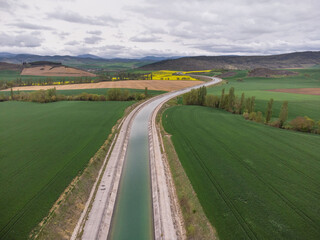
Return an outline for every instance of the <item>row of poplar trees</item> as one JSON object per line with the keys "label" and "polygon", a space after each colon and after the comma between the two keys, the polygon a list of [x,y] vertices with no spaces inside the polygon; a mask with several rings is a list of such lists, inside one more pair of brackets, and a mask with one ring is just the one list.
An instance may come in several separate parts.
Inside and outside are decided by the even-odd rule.
{"label": "row of poplar trees", "polygon": [[[227,94],[223,88],[220,96],[211,95],[207,95],[206,87],[202,87],[200,88],[191,90],[191,91],[183,95],[183,104],[188,105],[199,105],[222,109],[223,109],[235,114],[243,114],[246,119],[248,119],[259,122],[263,122],[269,124],[271,120],[272,116],[272,109],[274,100],[270,99],[267,105],[267,108],[264,119],[262,112],[255,112],[255,98],[254,96],[246,98],[244,92],[239,99],[235,94],[234,86],[230,88]],[[281,128],[287,119],[288,113],[288,103],[289,102],[285,101],[282,106],[280,113],[279,118],[273,125],[280,127]]]}

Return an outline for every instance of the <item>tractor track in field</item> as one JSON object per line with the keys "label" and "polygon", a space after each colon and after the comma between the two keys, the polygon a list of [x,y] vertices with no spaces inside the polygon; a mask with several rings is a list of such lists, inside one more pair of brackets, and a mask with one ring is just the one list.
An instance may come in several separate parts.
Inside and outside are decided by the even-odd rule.
{"label": "tractor track in field", "polygon": [[[218,192],[221,198],[229,208],[233,214],[239,224],[239,225],[245,233],[250,239],[258,239],[258,238],[255,233],[246,222],[236,207],[232,202],[219,183],[212,174],[209,169],[198,154],[185,134],[181,133],[179,133],[183,136],[186,143],[194,156],[198,161],[199,162],[201,167],[204,171],[213,186]],[[174,124],[171,125],[174,126]]]}
{"label": "tractor track in field", "polygon": [[[298,215],[305,220],[310,223],[311,226],[318,232],[320,232],[320,230],[318,227],[316,222],[310,217],[301,210],[278,190],[278,189],[271,184],[264,180],[259,174],[259,173],[242,160],[236,153],[229,148],[221,141],[217,139],[214,139],[218,142],[219,142],[222,148],[231,155],[245,168],[266,186],[284,202],[290,208]],[[186,138],[186,135],[185,138],[188,142],[190,140]],[[192,147],[191,143],[189,142],[190,147]],[[194,114],[193,117],[195,117]]]}
{"label": "tractor track in field", "polygon": [[[90,142],[90,140],[94,138],[96,136],[92,136],[87,142],[87,143],[83,145],[79,151],[75,152],[67,163],[55,174],[47,184],[40,189],[40,191],[25,203],[17,212],[8,222],[0,231],[0,238],[7,236],[7,235],[17,223],[26,213],[29,209],[29,206],[33,204],[33,201],[39,197],[44,192],[50,187],[50,185],[54,183],[59,176],[59,174],[67,168],[74,161],[75,161],[78,154],[85,149]],[[29,161],[30,164],[26,164],[21,168],[18,170],[20,171],[24,170],[26,168],[31,166],[29,165],[33,165],[32,161]]]}

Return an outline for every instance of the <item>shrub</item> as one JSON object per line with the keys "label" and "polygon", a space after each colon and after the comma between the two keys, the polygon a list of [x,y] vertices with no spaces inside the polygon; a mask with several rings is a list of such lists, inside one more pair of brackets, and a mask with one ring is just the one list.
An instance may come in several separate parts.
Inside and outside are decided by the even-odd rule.
{"label": "shrub", "polygon": [[262,112],[258,111],[256,116],[256,120],[255,121],[259,123],[263,123],[264,121]]}
{"label": "shrub", "polygon": [[243,115],[243,116],[247,121],[249,118],[249,113],[248,112],[244,112]]}
{"label": "shrub", "polygon": [[99,97],[99,101],[106,101],[106,97],[104,95],[100,95]]}
{"label": "shrub", "polygon": [[184,94],[183,97],[183,104],[186,105],[197,105],[199,104],[198,97],[199,97],[198,95],[198,91],[195,89],[193,89],[189,92]]}
{"label": "shrub", "polygon": [[117,88],[112,88],[114,89],[109,89],[107,93],[107,100],[110,101],[118,101],[120,100],[121,90]]}
{"label": "shrub", "polygon": [[269,126],[280,128],[281,124],[280,126],[280,120],[276,120],[276,121],[269,122],[268,125],[271,125]]}
{"label": "shrub", "polygon": [[7,101],[9,100],[9,96],[3,95],[5,94],[1,94],[0,97],[0,102]]}
{"label": "shrub", "polygon": [[211,95],[207,95],[205,101],[205,106],[216,108],[219,106],[219,97],[217,96]]}
{"label": "shrub", "polygon": [[249,116],[249,120],[254,121],[256,121],[257,117],[257,113],[255,112],[250,112]]}
{"label": "shrub", "polygon": [[139,100],[138,101],[145,99],[147,97],[142,93],[136,93],[135,96],[135,100]]}
{"label": "shrub", "polygon": [[311,119],[305,116],[305,117],[298,116],[298,117],[294,119],[289,123],[292,128],[292,129],[303,132],[312,132],[313,128],[314,128],[315,124],[314,120]]}
{"label": "shrub", "polygon": [[137,93],[134,95],[130,95],[130,94],[129,90],[126,90],[114,88],[115,89],[112,89],[108,90],[106,98],[109,101],[122,101],[137,100],[141,100],[146,98],[145,94],[141,93]]}

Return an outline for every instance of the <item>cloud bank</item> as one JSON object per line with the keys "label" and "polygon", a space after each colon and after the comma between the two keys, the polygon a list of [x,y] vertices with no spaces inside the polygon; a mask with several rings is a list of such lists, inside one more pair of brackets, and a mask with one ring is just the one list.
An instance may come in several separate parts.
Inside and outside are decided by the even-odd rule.
{"label": "cloud bank", "polygon": [[320,1],[314,0],[299,1],[295,0],[215,0],[177,0],[173,1],[139,0],[133,1],[125,0],[113,2],[96,0],[87,1],[81,0],[60,1],[36,0],[22,4],[13,0],[0,0],[0,12],[3,17],[0,23],[0,51],[29,52],[41,54],[80,54],[89,53],[104,57],[127,57],[134,58],[148,55],[163,56],[225,55],[251,55],[274,54],[297,51],[320,50],[320,30],[318,26],[320,19]]}

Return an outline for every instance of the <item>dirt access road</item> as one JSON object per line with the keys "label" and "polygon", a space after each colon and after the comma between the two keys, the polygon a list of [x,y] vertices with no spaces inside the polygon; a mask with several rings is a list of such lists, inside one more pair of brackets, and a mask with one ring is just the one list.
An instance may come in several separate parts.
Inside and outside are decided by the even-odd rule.
{"label": "dirt access road", "polygon": [[[153,221],[153,231],[155,239],[184,239],[182,219],[179,219],[178,207],[173,205],[177,202],[171,178],[171,174],[166,167],[166,161],[161,152],[161,148],[159,142],[159,134],[156,128],[155,120],[158,112],[162,105],[167,101],[192,89],[217,84],[223,80],[216,78],[210,78],[212,81],[155,97],[145,102],[132,111],[123,121],[118,135],[114,142],[112,150],[106,157],[107,158],[105,169],[98,177],[84,211],[74,231],[71,239],[105,239],[109,236],[111,223],[116,202],[119,197],[117,194],[123,166],[125,162],[126,154],[129,141],[134,141],[134,139],[130,139],[131,128],[137,120],[137,116],[141,111],[148,112],[145,116],[149,125],[145,126],[149,140],[146,144],[148,145],[150,166],[151,178]],[[132,236],[134,240],[134,232]]]}

